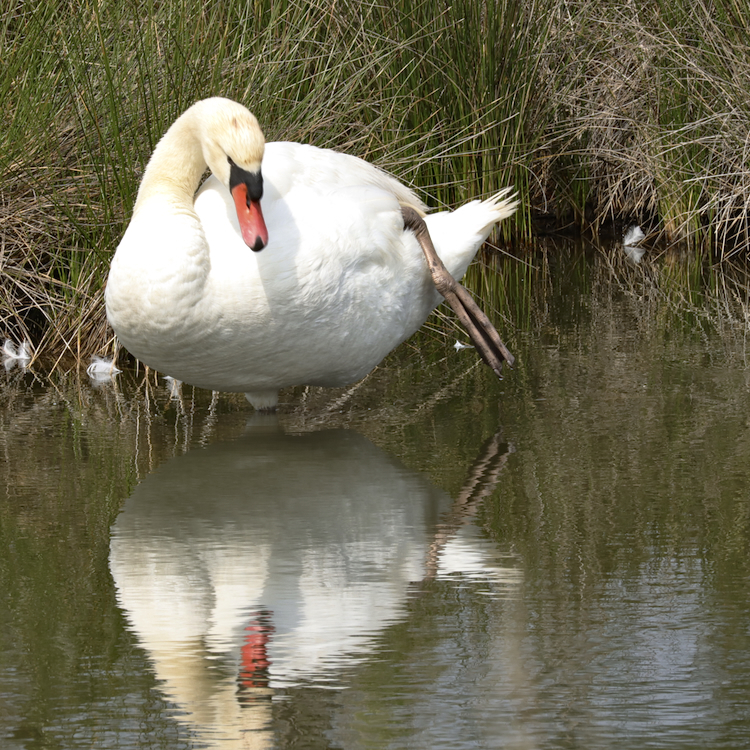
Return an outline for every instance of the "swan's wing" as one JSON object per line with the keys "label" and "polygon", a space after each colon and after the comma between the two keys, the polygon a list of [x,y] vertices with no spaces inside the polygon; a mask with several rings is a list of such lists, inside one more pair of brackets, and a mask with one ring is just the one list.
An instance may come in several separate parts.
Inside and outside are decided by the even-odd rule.
{"label": "swan's wing", "polygon": [[276,189],[282,197],[297,185],[314,186],[322,191],[369,186],[378,188],[395,196],[399,204],[411,206],[421,213],[426,213],[427,208],[414,192],[402,184],[396,179],[379,168],[357,157],[326,149],[322,149],[307,145],[287,142],[275,142],[267,144],[262,167],[264,178],[271,175]]}

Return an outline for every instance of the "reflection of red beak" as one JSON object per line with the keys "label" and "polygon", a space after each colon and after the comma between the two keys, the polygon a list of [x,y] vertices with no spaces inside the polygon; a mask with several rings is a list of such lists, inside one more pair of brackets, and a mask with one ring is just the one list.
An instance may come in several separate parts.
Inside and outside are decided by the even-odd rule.
{"label": "reflection of red beak", "polygon": [[267,648],[271,635],[274,631],[274,626],[267,621],[271,614],[267,617],[262,614],[250,622],[245,629],[244,642],[241,648],[241,663],[238,677],[240,686],[244,688],[267,687],[269,678],[268,671],[271,663],[268,657]]}
{"label": "reflection of red beak", "polygon": [[232,188],[232,193],[243,240],[253,251],[260,251],[268,244],[268,233],[263,216],[259,200],[249,200],[247,187],[243,182]]}

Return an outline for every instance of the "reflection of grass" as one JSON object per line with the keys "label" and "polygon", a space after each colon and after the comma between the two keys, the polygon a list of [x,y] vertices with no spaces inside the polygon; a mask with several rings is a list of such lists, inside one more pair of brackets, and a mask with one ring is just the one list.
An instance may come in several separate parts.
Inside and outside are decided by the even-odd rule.
{"label": "reflection of grass", "polygon": [[[547,333],[556,331],[568,321],[585,321],[594,298],[605,300],[621,297],[637,301],[632,310],[644,329],[659,326],[699,336],[703,333],[718,334],[730,348],[736,340],[744,340],[750,316],[750,269],[744,264],[728,262],[719,267],[707,264],[683,247],[664,252],[652,260],[648,254],[640,264],[631,263],[620,246],[593,245],[583,240],[573,241],[542,237],[526,244],[521,258],[495,253],[483,256],[471,266],[464,282],[482,302],[504,338],[512,345],[529,333],[535,341],[543,342]],[[433,329],[449,340],[456,326],[447,313],[443,326],[438,324],[442,317],[433,318]]]}
{"label": "reflection of grass", "polygon": [[[528,585],[546,587],[544,594],[566,611],[547,613],[554,627],[583,625],[611,580],[634,580],[657,567],[663,558],[704,565],[710,572],[708,586],[748,572],[747,468],[750,457],[747,367],[748,277],[735,268],[722,273],[706,272],[686,253],[635,266],[622,255],[597,253],[581,269],[579,280],[589,291],[578,301],[558,268],[543,269],[545,253],[540,249],[534,272],[544,293],[530,288],[521,304],[530,307],[529,327],[516,332],[517,363],[502,404],[507,439],[518,449],[503,477],[504,486],[485,506],[483,520],[495,539],[519,552],[530,575]],[[574,252],[563,268],[573,266]]]}
{"label": "reflection of grass", "polygon": [[211,4],[190,0],[167,3],[139,0],[68,5],[46,0],[14,1],[0,20],[0,140],[2,263],[0,318],[5,334],[32,340],[38,352],[84,358],[106,346],[110,336],[103,319],[102,294],[108,260],[123,230],[146,158],[165,128],[196,98],[221,93],[244,102],[257,113],[269,139],[294,139],[346,150],[372,160],[422,190],[431,206],[454,206],[472,196],[485,196],[510,183],[519,191],[525,207],[501,231],[527,240],[537,214],[594,227],[613,217],[636,218],[665,239],[688,240],[696,258],[705,252],[707,239],[723,258],[746,252],[750,242],[747,224],[748,182],[745,135],[750,130],[748,16],[732,1],[677,5],[662,1],[643,9],[592,0],[571,8],[557,0],[483,3],[461,0],[446,7],[430,3],[298,0]]}

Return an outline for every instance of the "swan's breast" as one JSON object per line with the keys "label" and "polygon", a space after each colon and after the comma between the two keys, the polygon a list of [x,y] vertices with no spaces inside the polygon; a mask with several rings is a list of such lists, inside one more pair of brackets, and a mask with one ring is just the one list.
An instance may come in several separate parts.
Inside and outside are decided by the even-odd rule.
{"label": "swan's breast", "polygon": [[153,200],[135,215],[119,245],[112,261],[105,294],[107,317],[122,342],[138,358],[146,356],[150,348],[162,347],[171,340],[177,341],[189,335],[195,324],[194,317],[204,299],[206,283],[210,272],[210,263],[201,226],[194,213],[178,212],[159,201]]}

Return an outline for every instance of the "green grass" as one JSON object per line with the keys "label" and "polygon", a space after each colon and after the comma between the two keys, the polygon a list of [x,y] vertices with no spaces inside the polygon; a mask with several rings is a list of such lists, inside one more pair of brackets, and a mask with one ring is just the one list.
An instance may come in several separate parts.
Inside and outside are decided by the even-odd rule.
{"label": "green grass", "polygon": [[269,140],[291,139],[347,151],[375,162],[418,189],[432,207],[453,207],[474,196],[486,197],[509,183],[518,189],[524,208],[500,228],[505,239],[528,240],[539,217],[592,230],[613,219],[640,221],[656,243],[684,242],[699,259],[745,257],[750,247],[748,153],[750,56],[750,13],[733,0],[647,3],[644,7],[593,0],[573,4],[556,0],[459,0],[449,5],[431,1],[307,0],[207,3],[196,0],[105,0],[79,3],[58,0],[8,0],[0,25],[0,253],[0,335],[31,340],[38,354],[84,359],[112,344],[102,308],[108,261],[126,225],[144,165],[155,143],[179,113],[200,97],[221,94],[244,102],[258,117]]}

